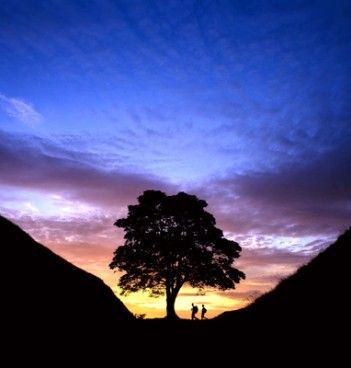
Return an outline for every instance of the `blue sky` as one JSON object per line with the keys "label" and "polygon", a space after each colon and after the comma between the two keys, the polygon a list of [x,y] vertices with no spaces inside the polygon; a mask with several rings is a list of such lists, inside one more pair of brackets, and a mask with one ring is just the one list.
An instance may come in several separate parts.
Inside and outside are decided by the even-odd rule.
{"label": "blue sky", "polygon": [[[183,188],[205,198],[225,231],[250,248],[281,249],[296,252],[312,248],[316,251],[351,223],[351,182],[349,165],[351,153],[351,28],[351,5],[347,1],[35,1],[2,1],[0,5],[0,210],[51,244],[66,241],[48,228],[44,238],[32,220],[37,219],[42,226],[55,223],[70,240],[73,235],[59,218],[73,215],[79,229],[80,221],[115,217],[145,189],[159,188],[172,193]],[[286,252],[282,259],[289,263]]]}
{"label": "blue sky", "polygon": [[[350,91],[350,47],[349,8],[346,2],[244,2],[173,2],[135,1],[120,2],[104,1],[14,2],[2,3],[2,35],[1,90],[6,97],[17,97],[33,105],[45,121],[29,132],[46,135],[97,134],[119,138],[127,136],[130,145],[137,149],[134,156],[128,148],[120,148],[141,168],[147,166],[157,174],[184,181],[230,170],[239,171],[271,168],[273,162],[291,160],[308,146],[311,154],[325,150],[342,136],[347,123],[340,126],[348,111]],[[2,115],[4,127],[18,131],[31,130]],[[176,166],[154,164],[158,155],[178,162]]]}

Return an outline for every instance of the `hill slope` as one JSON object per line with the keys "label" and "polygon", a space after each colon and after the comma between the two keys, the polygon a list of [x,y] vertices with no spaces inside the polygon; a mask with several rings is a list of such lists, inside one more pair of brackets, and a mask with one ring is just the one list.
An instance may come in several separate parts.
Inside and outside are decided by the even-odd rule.
{"label": "hill slope", "polygon": [[111,289],[95,276],[78,268],[35,241],[25,232],[0,215],[1,252],[3,263],[2,267],[5,272],[5,277],[2,298],[2,306],[6,309],[5,317],[11,321],[11,330],[13,334],[32,329],[55,333],[65,330],[67,335],[85,331],[89,334],[90,332],[105,329],[133,319],[133,316],[118,298],[114,294]]}
{"label": "hill slope", "polygon": [[302,266],[296,273],[281,282],[276,288],[257,299],[253,304],[239,311],[226,312],[216,318],[220,320],[234,320],[252,323],[261,323],[278,326],[283,325],[305,326],[318,324],[331,327],[336,324],[349,319],[350,306],[349,297],[350,274],[349,270],[351,259],[351,228],[350,228],[325,250],[319,254],[306,265]]}

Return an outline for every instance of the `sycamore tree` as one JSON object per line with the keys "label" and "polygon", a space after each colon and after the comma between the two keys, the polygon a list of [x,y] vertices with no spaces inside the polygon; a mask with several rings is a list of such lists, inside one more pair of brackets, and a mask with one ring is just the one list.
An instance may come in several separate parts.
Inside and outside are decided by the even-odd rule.
{"label": "sycamore tree", "polygon": [[128,214],[126,218],[118,219],[114,225],[125,230],[124,243],[116,249],[109,267],[123,272],[118,284],[122,291],[122,295],[141,290],[148,291],[152,297],[166,294],[166,304],[167,318],[177,318],[174,307],[176,298],[182,286],[187,284],[195,288],[213,287],[223,290],[235,288],[235,284],[245,278],[245,274],[234,267],[234,260],[240,256],[241,247],[234,241],[224,238],[222,230],[216,227],[215,217],[205,210],[207,203],[193,195],[182,192],[169,196],[160,191],[148,190],[138,197],[138,204],[128,206]]}

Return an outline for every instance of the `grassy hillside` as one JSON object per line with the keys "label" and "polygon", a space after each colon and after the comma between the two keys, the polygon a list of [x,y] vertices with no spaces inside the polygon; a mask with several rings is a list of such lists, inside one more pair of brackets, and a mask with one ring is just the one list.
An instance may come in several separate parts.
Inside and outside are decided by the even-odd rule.
{"label": "grassy hillside", "polygon": [[349,229],[331,245],[319,254],[307,264],[303,266],[295,273],[281,282],[271,291],[263,295],[247,308],[235,312],[226,312],[219,316],[217,320],[239,320],[243,319],[252,323],[263,323],[279,325],[281,323],[307,326],[312,323],[330,326],[349,316],[350,306],[349,297],[350,281],[351,229]]}

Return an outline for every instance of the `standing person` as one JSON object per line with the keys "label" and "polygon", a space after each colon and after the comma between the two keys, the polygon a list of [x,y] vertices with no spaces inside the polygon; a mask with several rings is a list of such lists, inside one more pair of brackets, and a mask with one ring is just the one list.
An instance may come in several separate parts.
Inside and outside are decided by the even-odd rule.
{"label": "standing person", "polygon": [[207,311],[207,310],[204,305],[203,303],[202,305],[201,316],[201,320],[206,319],[207,319],[205,316],[205,315]]}
{"label": "standing person", "polygon": [[191,319],[194,320],[199,319],[196,317],[196,313],[198,312],[198,307],[192,303],[191,314]]}

